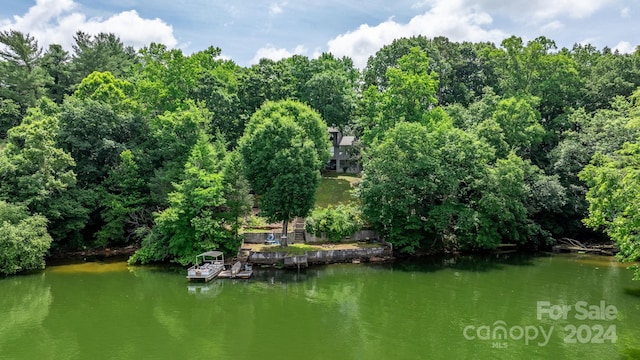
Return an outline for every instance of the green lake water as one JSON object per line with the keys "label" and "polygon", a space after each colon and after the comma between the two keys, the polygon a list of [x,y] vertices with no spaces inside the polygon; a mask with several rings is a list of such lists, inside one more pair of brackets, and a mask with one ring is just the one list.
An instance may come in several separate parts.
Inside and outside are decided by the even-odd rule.
{"label": "green lake water", "polygon": [[[640,282],[631,281],[632,273],[610,258],[574,255],[540,256],[533,257],[512,254],[499,257],[428,258],[391,264],[343,264],[312,268],[301,272],[257,268],[252,280],[215,280],[205,285],[187,283],[182,268],[130,267],[121,262],[50,266],[43,272],[0,279],[0,359],[428,359],[640,359]],[[555,312],[559,305],[571,306],[564,319]],[[587,311],[593,319],[580,319]],[[540,330],[549,335],[546,342]]]}

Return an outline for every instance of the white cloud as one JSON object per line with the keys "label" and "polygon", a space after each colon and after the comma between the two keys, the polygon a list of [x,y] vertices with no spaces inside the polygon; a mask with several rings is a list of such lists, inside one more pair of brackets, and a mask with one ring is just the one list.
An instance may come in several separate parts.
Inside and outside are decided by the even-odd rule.
{"label": "white cloud", "polygon": [[[557,0],[553,1],[543,0],[513,0],[509,1],[499,0],[464,0],[464,6],[475,6],[484,11],[490,11],[493,13],[501,13],[515,20],[530,22],[538,22],[553,19],[562,16],[579,19],[587,17],[608,5],[614,4],[618,0]],[[443,0],[435,0],[437,2]]]}
{"label": "white cloud", "polygon": [[621,17],[626,18],[630,17],[630,9],[629,7],[625,7],[621,9],[620,14]]}
{"label": "white cloud", "polygon": [[613,49],[614,51],[618,51],[620,53],[632,53],[635,51],[635,47],[630,43],[626,41],[620,41]]}
{"label": "white cloud", "polygon": [[286,3],[281,4],[277,3],[272,3],[269,8],[269,14],[271,15],[275,15],[279,14],[283,12],[283,7],[285,4]]}
{"label": "white cloud", "polygon": [[543,25],[540,29],[542,31],[551,31],[558,30],[564,27],[564,24],[561,22],[557,20],[553,20],[555,21],[552,21],[547,24]]}
{"label": "white cloud", "polygon": [[494,21],[489,14],[465,3],[466,0],[437,0],[432,8],[425,13],[414,17],[408,23],[404,24],[389,20],[374,26],[362,25],[357,29],[338,36],[328,42],[328,51],[337,56],[348,56],[352,58],[356,66],[362,68],[366,65],[367,59],[383,46],[398,38],[422,35],[430,37],[439,36],[445,36],[454,41],[490,41],[498,43],[507,36],[502,30],[484,28]]}
{"label": "white cloud", "polygon": [[259,62],[260,59],[265,58],[270,59],[276,61],[281,59],[290,57],[297,54],[301,55],[305,55],[307,53],[307,49],[305,46],[301,45],[296,46],[294,49],[290,50],[283,48],[276,48],[268,44],[267,46],[259,49],[251,61],[251,64],[255,64]]}
{"label": "white cloud", "polygon": [[178,43],[173,34],[173,28],[162,20],[158,18],[154,19],[144,19],[134,10],[126,11],[115,14],[105,19],[101,18],[91,18],[87,19],[86,15],[76,11],[79,5],[72,0],[37,0],[35,5],[31,7],[24,16],[15,16],[11,19],[0,19],[0,30],[13,29],[28,33],[38,39],[40,45],[45,47],[53,43],[60,44],[67,49],[71,49],[74,34],[79,30],[91,34],[96,34],[102,32],[115,33],[127,45],[131,45],[135,47],[141,47],[153,42],[163,43],[169,47],[175,47]]}

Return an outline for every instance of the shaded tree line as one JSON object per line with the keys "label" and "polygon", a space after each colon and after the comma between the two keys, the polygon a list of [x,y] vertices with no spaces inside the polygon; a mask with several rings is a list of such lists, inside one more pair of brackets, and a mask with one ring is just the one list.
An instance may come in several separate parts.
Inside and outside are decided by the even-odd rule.
{"label": "shaded tree line", "polygon": [[[325,54],[313,60],[299,55],[277,61],[263,59],[248,68],[220,58],[221,49],[213,47],[188,55],[154,42],[137,51],[123,44],[114,34],[76,34],[72,53],[55,44],[43,50],[31,35],[11,30],[0,33],[0,199],[8,210],[0,212],[0,222],[20,235],[29,226],[34,232],[23,236],[26,248],[41,257],[50,249],[75,249],[84,247],[136,245],[142,247],[132,261],[190,261],[194,253],[215,248],[231,252],[239,245],[240,218],[251,210],[252,189],[274,221],[308,214],[319,172],[328,157],[328,142],[317,131],[328,124],[356,137],[364,168],[359,202],[367,221],[404,253],[434,249],[490,249],[505,241],[533,247],[546,246],[559,236],[621,238],[637,243],[636,237],[610,230],[622,207],[608,209],[607,217],[583,222],[598,201],[612,194],[590,190],[600,185],[599,171],[609,166],[631,167],[632,144],[637,143],[637,89],[640,84],[640,52],[622,54],[584,44],[558,50],[553,40],[542,37],[526,43],[516,36],[499,43],[454,43],[443,37],[401,38],[379,50],[361,71],[348,59]],[[38,262],[13,260],[2,272],[10,273],[42,265]],[[298,183],[300,191],[277,197],[268,191]],[[632,247],[630,260],[638,250]]]}

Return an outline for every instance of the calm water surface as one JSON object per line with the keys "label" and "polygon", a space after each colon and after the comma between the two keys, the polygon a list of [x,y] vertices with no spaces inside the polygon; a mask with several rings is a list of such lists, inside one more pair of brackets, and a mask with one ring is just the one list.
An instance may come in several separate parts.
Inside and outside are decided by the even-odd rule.
{"label": "calm water surface", "polygon": [[[544,256],[532,257],[511,255],[506,257],[469,257],[428,259],[384,265],[334,265],[295,272],[259,269],[250,281],[216,280],[204,286],[186,283],[183,268],[128,267],[125,263],[90,263],[49,267],[42,273],[0,279],[0,359],[295,359],[589,359],[640,359],[640,282],[631,282],[631,273],[613,259],[587,256]],[[548,309],[555,305],[572,306],[565,318],[551,319],[548,313],[538,313],[538,301],[548,302]],[[614,319],[598,312],[589,313],[596,319],[577,319],[582,313],[574,305],[581,301],[585,308],[615,307]]]}

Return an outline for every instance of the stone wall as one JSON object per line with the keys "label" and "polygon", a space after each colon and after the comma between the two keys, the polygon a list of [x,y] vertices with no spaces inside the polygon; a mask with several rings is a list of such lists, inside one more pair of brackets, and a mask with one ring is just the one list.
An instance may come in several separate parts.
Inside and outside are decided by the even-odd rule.
{"label": "stone wall", "polygon": [[[387,247],[378,247],[374,248],[323,250],[311,251],[306,252],[307,262],[310,264],[325,264],[332,263],[349,262],[355,259],[360,259],[367,261],[373,258],[381,258],[391,256],[391,249]],[[277,264],[284,261],[287,256],[286,252],[255,252],[251,251],[248,261],[255,264]]]}
{"label": "stone wall", "polygon": [[288,255],[284,252],[256,252],[252,251],[249,256],[248,262],[255,264],[276,264],[284,260],[285,256]]}

